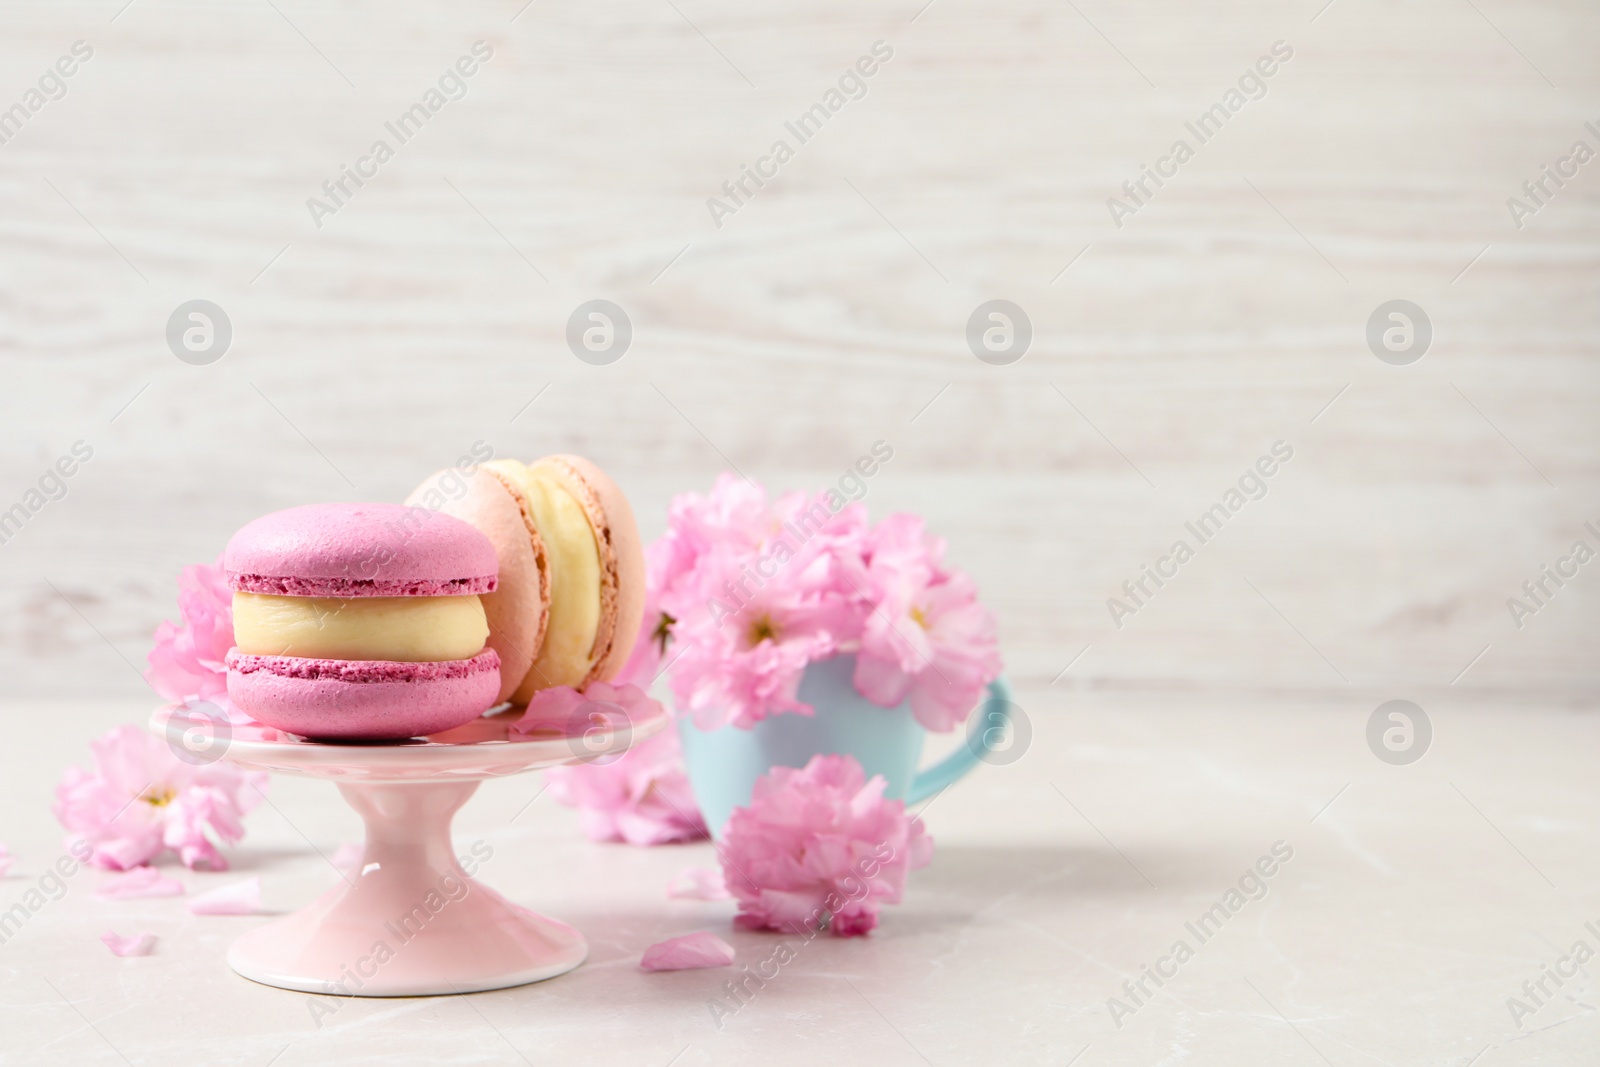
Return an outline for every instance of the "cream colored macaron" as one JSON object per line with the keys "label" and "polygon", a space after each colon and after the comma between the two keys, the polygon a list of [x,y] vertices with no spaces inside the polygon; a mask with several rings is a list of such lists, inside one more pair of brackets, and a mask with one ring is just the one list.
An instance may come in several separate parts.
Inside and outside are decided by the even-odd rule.
{"label": "cream colored macaron", "polygon": [[592,680],[612,680],[630,657],[644,611],[645,571],[642,545],[630,504],[618,486],[594,464],[579,456],[557,454],[528,463],[494,459],[469,475],[450,469],[432,476],[407,498],[413,506],[433,507],[473,524],[494,543],[501,563],[499,590],[483,598],[490,631],[489,643],[502,657],[502,700],[525,705],[538,690],[563,685],[581,688]]}

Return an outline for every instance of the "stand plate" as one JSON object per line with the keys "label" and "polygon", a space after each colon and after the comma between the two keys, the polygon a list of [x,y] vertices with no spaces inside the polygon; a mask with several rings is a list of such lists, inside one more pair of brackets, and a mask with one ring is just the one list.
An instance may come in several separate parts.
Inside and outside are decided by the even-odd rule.
{"label": "stand plate", "polygon": [[[483,780],[618,753],[665,728],[668,716],[662,712],[645,720],[619,721],[600,716],[575,724],[558,723],[524,735],[511,731],[517,715],[494,716],[427,738],[385,743],[349,744],[313,742],[262,726],[215,723],[214,751],[242,766],[334,780],[366,825],[364,852],[359,868],[309,906],[240,937],[227,954],[230,966],[244,977],[267,985],[314,994],[381,997],[455,994],[505,988],[550,978],[576,968],[587,957],[587,943],[576,929],[519,906],[472,878],[453,852],[449,828],[454,815]],[[194,730],[195,716],[167,707],[151,718],[151,730],[172,737],[175,729]]]}

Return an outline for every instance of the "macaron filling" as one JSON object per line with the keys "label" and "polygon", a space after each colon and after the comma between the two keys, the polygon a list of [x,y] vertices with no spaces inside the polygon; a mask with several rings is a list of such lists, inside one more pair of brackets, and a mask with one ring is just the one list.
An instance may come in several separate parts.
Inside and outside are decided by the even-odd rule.
{"label": "macaron filling", "polygon": [[240,591],[233,595],[233,616],[236,648],[244,655],[322,660],[437,662],[471,659],[483,651],[490,630],[479,596],[339,597],[282,596]]}
{"label": "macaron filling", "polygon": [[600,550],[592,524],[582,504],[562,485],[554,471],[512,460],[494,460],[484,465],[505,475],[526,499],[547,553],[551,581],[548,623],[543,643],[533,665],[512,698],[515,703],[525,703],[537,690],[555,686],[581,687],[593,669],[601,650],[595,648],[601,624],[602,567]]}

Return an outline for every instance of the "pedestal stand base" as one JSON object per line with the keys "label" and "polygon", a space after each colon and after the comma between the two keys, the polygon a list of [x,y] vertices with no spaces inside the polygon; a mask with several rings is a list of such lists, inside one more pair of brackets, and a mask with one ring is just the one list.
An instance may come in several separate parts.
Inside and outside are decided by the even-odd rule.
{"label": "pedestal stand base", "polygon": [[241,937],[230,949],[227,962],[242,976],[267,985],[315,994],[378,997],[440,995],[500,989],[550,978],[576,968],[587,956],[587,943],[574,928],[521,907],[468,877],[452,851],[449,828],[453,814],[477,788],[477,781],[340,784],[340,791],[366,822],[366,840],[362,864],[341,883],[306,908]]}

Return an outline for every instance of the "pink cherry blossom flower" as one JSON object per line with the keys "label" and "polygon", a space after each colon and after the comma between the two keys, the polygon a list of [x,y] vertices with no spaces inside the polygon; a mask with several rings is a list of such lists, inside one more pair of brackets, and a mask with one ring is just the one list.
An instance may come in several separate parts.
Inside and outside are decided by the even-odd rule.
{"label": "pink cherry blossom flower", "polygon": [[673,938],[649,946],[642,955],[640,967],[647,971],[666,971],[730,966],[735,956],[734,949],[725,940],[708,931],[699,931]]}
{"label": "pink cherry blossom flower", "polygon": [[125,937],[109,930],[101,935],[102,942],[118,957],[148,956],[153,949],[157,939],[153,933],[145,932]]}
{"label": "pink cherry blossom flower", "polygon": [[[596,841],[621,841],[636,845],[655,845],[700,839],[709,836],[685,773],[677,734],[671,727],[617,755],[601,755],[589,762],[547,770],[548,791],[557,802],[578,810],[585,835]],[[593,682],[581,693],[567,686],[541,690],[530,703],[525,716],[514,729],[559,728],[574,735],[576,744],[584,744],[574,728],[574,718],[594,713],[604,719],[652,717],[661,713],[659,704],[635,686]]]}
{"label": "pink cherry blossom flower", "polygon": [[774,524],[764,487],[732,472],[721,472],[708,494],[684,493],[675,498],[669,506],[668,531],[663,538],[662,559],[652,555],[652,563],[665,563],[670,559],[672,564],[659,573],[664,591],[672,588],[672,578],[691,572],[696,559],[714,546],[729,545],[753,548],[772,535]]}
{"label": "pink cherry blossom flower", "polygon": [[639,638],[619,680],[647,687],[656,677],[674,635],[675,623],[697,605],[695,591],[685,586],[692,583],[701,558],[714,548],[734,545],[743,550],[753,550],[772,532],[773,520],[768,511],[764,489],[728,471],[719,476],[709,494],[684,493],[671,502],[666,533],[646,547],[647,599]]}
{"label": "pink cherry blossom flower", "polygon": [[876,609],[864,620],[854,680],[857,690],[873,702],[886,707],[897,706],[909,696],[913,714],[926,729],[945,732],[962,724],[982,697],[986,686],[1000,673],[1001,661],[993,615],[978,602],[974,585],[966,574],[943,568],[944,540],[927,535],[921,518],[903,513],[887,517],[871,532],[866,543],[866,583]]}
{"label": "pink cherry blossom flower", "polygon": [[712,729],[731,724],[746,727],[769,716],[786,712],[810,715],[814,709],[798,699],[797,688],[808,663],[832,655],[838,645],[830,630],[805,627],[791,611],[797,605],[772,592],[763,597],[752,620],[722,629],[697,623],[685,628],[686,647],[677,655],[670,683],[680,710],[691,714],[700,729]]}
{"label": "pink cherry blossom flower", "polygon": [[900,902],[909,870],[929,863],[933,845],[920,820],[906,815],[903,802],[884,799],[885,780],[879,775],[867,780],[859,763],[851,756],[817,755],[801,770],[779,766],[757,781],[749,807],[736,808],[726,828],[721,857],[727,887],[739,900],[738,924],[750,928],[805,933],[828,925],[835,936],[861,936],[875,928],[881,906]]}
{"label": "pink cherry blossom flower", "polygon": [[179,579],[179,607],[181,623],[163,621],[158,625],[144,678],[160,696],[175,703],[207,701],[227,711],[231,721],[248,722],[248,718],[234,710],[227,697],[225,657],[234,644],[232,613],[232,594],[220,565],[197,564],[184,568]]}
{"label": "pink cherry blossom flower", "polygon": [[832,655],[845,643],[858,638],[864,613],[849,573],[865,528],[864,512],[854,506],[833,514],[823,494],[810,499],[790,493],[773,511],[772,534],[751,552],[736,545],[714,546],[700,556],[693,579],[683,581],[682,616],[673,632],[685,645],[672,659],[671,686],[680,709],[693,715],[699,728],[711,729],[730,724],[746,727],[772,714],[813,712],[796,694],[805,666]]}
{"label": "pink cherry blossom flower", "polygon": [[222,761],[197,766],[180,759],[165,741],[131,724],[118,727],[92,742],[93,768],[68,767],[57,789],[53,812],[70,834],[67,848],[79,852],[85,844],[92,850],[91,865],[123,871],[149,863],[171,848],[188,868],[226,869],[227,864],[217,845],[234,844],[245,835],[241,817],[262,802],[268,778],[264,771],[246,771]]}

